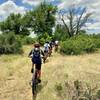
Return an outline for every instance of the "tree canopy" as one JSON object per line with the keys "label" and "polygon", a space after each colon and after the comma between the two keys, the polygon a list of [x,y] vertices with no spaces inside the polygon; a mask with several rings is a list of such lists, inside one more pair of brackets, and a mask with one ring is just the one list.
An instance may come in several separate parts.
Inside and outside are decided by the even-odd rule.
{"label": "tree canopy", "polygon": [[23,17],[19,14],[12,14],[14,13],[10,14],[6,20],[0,23],[0,25],[1,31],[6,32],[13,32],[18,35],[28,35],[29,33],[29,32],[24,22],[24,21]]}
{"label": "tree canopy", "polygon": [[34,29],[35,33],[39,34],[47,32],[49,35],[52,34],[52,29],[55,25],[55,20],[56,20],[54,15],[56,14],[57,9],[58,8],[50,4],[48,4],[44,2],[45,3],[41,3],[35,10],[31,11],[30,12],[31,16],[32,14],[32,19],[33,23],[32,21],[33,31]]}

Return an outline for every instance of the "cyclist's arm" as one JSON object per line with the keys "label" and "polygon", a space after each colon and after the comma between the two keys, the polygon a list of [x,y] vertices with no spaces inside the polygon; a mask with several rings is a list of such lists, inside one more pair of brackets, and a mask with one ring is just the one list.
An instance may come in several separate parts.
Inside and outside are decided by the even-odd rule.
{"label": "cyclist's arm", "polygon": [[30,57],[32,53],[32,49],[28,55],[28,57]]}
{"label": "cyclist's arm", "polygon": [[41,49],[41,53],[44,57],[44,53]]}

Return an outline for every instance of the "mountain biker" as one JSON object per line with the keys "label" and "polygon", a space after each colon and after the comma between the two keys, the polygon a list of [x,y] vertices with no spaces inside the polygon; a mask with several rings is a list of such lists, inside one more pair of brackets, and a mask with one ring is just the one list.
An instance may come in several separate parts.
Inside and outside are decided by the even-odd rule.
{"label": "mountain biker", "polygon": [[49,43],[50,47],[49,48],[49,57],[51,55],[53,47],[53,44],[51,40]]}
{"label": "mountain biker", "polygon": [[44,51],[46,52],[50,51],[49,50],[50,45],[48,41],[44,44]]}
{"label": "mountain biker", "polygon": [[50,47],[48,40],[44,45],[44,49],[45,59],[46,60],[48,56]]}
{"label": "mountain biker", "polygon": [[44,54],[42,50],[40,48],[40,44],[39,43],[35,43],[34,46],[34,47],[30,52],[28,56],[32,58],[32,66],[31,73],[35,72],[34,71],[34,64],[35,66],[35,67],[38,72],[38,80],[40,84],[41,80],[41,69],[42,59],[41,55],[45,56],[44,55]]}
{"label": "mountain biker", "polygon": [[59,41],[57,39],[55,42],[55,52],[59,51],[58,50]]}

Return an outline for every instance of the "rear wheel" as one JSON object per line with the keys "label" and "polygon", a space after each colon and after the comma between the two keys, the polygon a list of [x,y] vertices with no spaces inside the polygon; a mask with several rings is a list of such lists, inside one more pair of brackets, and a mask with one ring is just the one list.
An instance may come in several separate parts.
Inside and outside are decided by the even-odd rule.
{"label": "rear wheel", "polygon": [[35,95],[36,94],[37,86],[37,82],[36,84],[35,79],[32,83],[32,94]]}
{"label": "rear wheel", "polygon": [[33,73],[32,84],[32,94],[35,95],[37,91],[37,87],[38,83],[37,78],[37,71],[36,69],[34,75]]}

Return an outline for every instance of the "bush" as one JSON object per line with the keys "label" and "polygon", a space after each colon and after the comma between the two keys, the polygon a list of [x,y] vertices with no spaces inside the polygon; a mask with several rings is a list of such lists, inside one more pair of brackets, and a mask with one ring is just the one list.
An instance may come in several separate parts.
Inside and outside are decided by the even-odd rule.
{"label": "bush", "polygon": [[100,33],[98,34],[94,34],[90,35],[92,39],[94,39],[95,46],[96,48],[100,48]]}
{"label": "bush", "polygon": [[39,43],[42,45],[47,41],[51,41],[52,37],[51,36],[50,37],[48,33],[44,33],[44,34],[39,35],[38,38]]}
{"label": "bush", "polygon": [[96,48],[100,48],[100,38],[98,39],[94,39],[94,41]]}
{"label": "bush", "polygon": [[[86,83],[82,81],[76,80],[73,82],[69,81],[71,82],[66,81],[66,82],[62,84],[64,85],[60,85],[61,88],[56,89],[56,92],[60,99],[61,100],[100,100],[100,91],[98,86],[96,85],[94,86]],[[59,85],[58,86],[59,88]]]}
{"label": "bush", "polygon": [[95,42],[94,44],[94,39],[90,38],[92,37],[80,35],[79,36],[70,38],[71,39],[68,39],[65,41],[61,43],[61,47],[60,52],[63,53],[67,54],[68,55],[76,55],[81,54],[85,52],[86,53],[90,53],[95,51],[96,49]]}
{"label": "bush", "polygon": [[45,45],[43,44],[47,41],[43,38],[41,38],[38,40],[41,45]]}
{"label": "bush", "polygon": [[6,34],[1,34],[0,37],[0,54],[7,54],[18,53],[22,53],[23,51],[22,50],[22,46],[21,42],[17,39],[14,33],[8,33]]}
{"label": "bush", "polygon": [[35,38],[32,38],[28,36],[27,36],[23,38],[22,39],[22,43],[26,45],[27,44],[34,44],[35,42]]}

